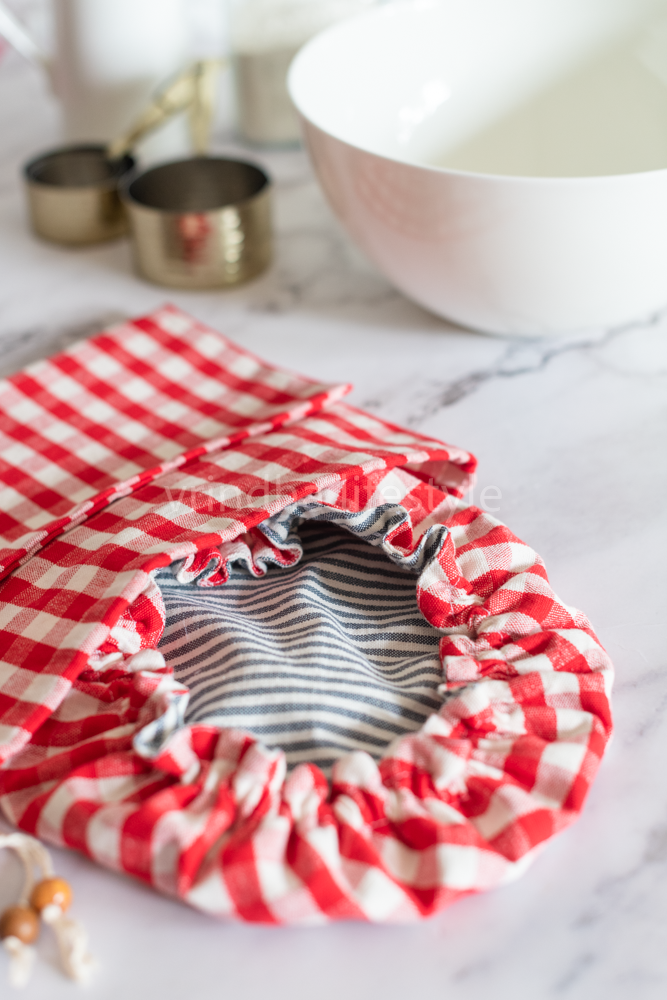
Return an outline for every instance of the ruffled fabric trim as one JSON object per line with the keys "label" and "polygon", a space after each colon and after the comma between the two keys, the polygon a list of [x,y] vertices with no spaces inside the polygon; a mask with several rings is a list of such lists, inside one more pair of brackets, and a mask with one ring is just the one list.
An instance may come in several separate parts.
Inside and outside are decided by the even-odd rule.
{"label": "ruffled fabric trim", "polygon": [[[146,622],[145,639],[154,645],[159,601],[153,583],[114,629],[117,650],[101,649],[46,727],[83,719],[91,734],[79,752],[81,764],[59,779],[62,805],[88,814],[88,823],[65,823],[65,842],[112,866],[133,874],[207,912],[243,920],[277,923],[315,923],[351,918],[382,922],[414,920],[430,914],[463,894],[499,885],[521,874],[540,844],[577,818],[611,732],[609,701],[612,666],[585,617],[562,604],[553,594],[539,557],[491,516],[448,497],[416,526],[402,504],[369,506],[352,515],[331,505],[325,492],[288,508],[233,542],[186,558],[176,569],[181,578],[210,586],[224,582],[231,562],[241,561],[259,577],[271,561],[290,566],[300,555],[294,524],[312,516],[346,524],[417,575],[418,603],[427,620],[442,632],[443,705],[417,733],[395,740],[378,766],[366,753],[347,754],[336,763],[330,784],[314,765],[300,765],[287,777],[283,753],[268,749],[244,732],[183,723],[188,692],[169,672],[160,653],[150,647],[128,655],[121,650],[123,634],[140,635],[137,622]],[[39,835],[62,841],[62,817],[55,809],[41,811]],[[97,788],[111,754],[117,790],[111,797]],[[56,758],[41,769],[45,788],[59,777]],[[16,774],[30,769],[30,746],[13,766]]]}

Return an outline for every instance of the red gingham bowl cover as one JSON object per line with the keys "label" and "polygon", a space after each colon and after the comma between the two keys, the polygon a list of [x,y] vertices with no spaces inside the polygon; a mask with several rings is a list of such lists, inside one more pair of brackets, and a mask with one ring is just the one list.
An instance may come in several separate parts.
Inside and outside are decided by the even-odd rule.
{"label": "red gingham bowl cover", "polygon": [[[611,664],[584,615],[562,604],[552,592],[540,558],[495,518],[461,501],[476,461],[464,451],[389,424],[339,402],[348,387],[319,384],[265,364],[172,307],[84,341],[0,384],[1,563],[0,806],[7,819],[40,838],[71,847],[214,915],[272,923],[320,923],[330,920],[409,921],[431,914],[459,896],[504,883],[520,873],[540,845],[579,813],[610,734]],[[393,741],[378,766],[366,753],[349,753],[335,764],[331,784],[313,764],[298,765],[286,778],[284,756],[239,730],[181,723],[185,691],[156,649],[165,620],[152,572],[179,559],[194,575],[216,558],[218,583],[226,579],[226,561],[242,545],[254,560],[270,544],[257,525],[302,499],[345,512],[371,510],[383,502],[389,485],[400,500],[404,520],[384,537],[384,551],[409,557],[436,530],[440,549],[416,582],[419,609],[442,634],[443,705],[417,732]]]}

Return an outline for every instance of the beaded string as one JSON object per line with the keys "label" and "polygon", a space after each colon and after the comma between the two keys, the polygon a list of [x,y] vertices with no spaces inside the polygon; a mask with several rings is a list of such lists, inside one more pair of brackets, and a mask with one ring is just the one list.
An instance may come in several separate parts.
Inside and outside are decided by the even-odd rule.
{"label": "beaded string", "polygon": [[39,841],[27,835],[16,832],[0,836],[0,848],[12,849],[22,862],[25,874],[23,886],[17,904],[8,908],[0,916],[0,939],[9,956],[9,978],[12,986],[24,987],[29,980],[35,957],[33,945],[40,933],[40,919],[52,927],[56,937],[64,971],[70,977],[78,981],[86,981],[93,967],[93,961],[87,950],[87,936],[80,924],[65,915],[72,901],[72,892],[68,882],[55,876],[49,853]]}

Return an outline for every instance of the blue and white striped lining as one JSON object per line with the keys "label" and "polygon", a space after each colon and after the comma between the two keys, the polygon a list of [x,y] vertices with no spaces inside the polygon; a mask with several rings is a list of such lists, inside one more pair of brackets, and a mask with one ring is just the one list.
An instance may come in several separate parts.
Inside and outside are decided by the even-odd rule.
{"label": "blue and white striped lining", "polygon": [[[293,509],[261,527],[281,547],[303,552],[298,564],[288,568],[269,564],[266,576],[256,579],[241,565],[232,566],[230,580],[222,587],[206,588],[177,582],[178,564],[157,576],[167,610],[167,625],[159,647],[179,681],[191,688],[186,722],[205,722],[248,730],[269,746],[283,748],[290,766],[309,760],[328,770],[335,759],[351,750],[365,750],[377,760],[394,737],[417,729],[442,704],[437,689],[442,677],[437,645],[441,634],[424,620],[416,604],[416,569],[394,565],[378,545],[388,530],[387,511],[378,514],[382,530],[375,531],[367,516],[335,513],[347,530],[332,523],[331,511],[314,504],[311,509]],[[426,548],[438,547],[439,538],[432,538]],[[302,521],[298,536],[293,528]]]}

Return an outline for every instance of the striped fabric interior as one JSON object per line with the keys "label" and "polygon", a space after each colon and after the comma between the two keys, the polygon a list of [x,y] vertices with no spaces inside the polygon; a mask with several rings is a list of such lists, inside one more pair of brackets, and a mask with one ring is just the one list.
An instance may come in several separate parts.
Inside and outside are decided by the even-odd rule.
{"label": "striped fabric interior", "polygon": [[186,722],[206,722],[249,730],[267,745],[284,749],[289,767],[308,760],[328,771],[337,757],[353,750],[365,750],[377,760],[394,737],[417,729],[442,703],[436,687],[443,681],[438,653],[439,634],[422,616],[416,604],[416,573],[395,565],[381,550],[337,525],[313,522],[300,527],[303,557],[292,567],[269,566],[266,576],[256,579],[244,567],[234,566],[229,581],[223,586],[205,589],[194,583],[180,584],[168,569],[157,576],[167,610],[167,625],[159,648],[179,679],[192,690]]}

